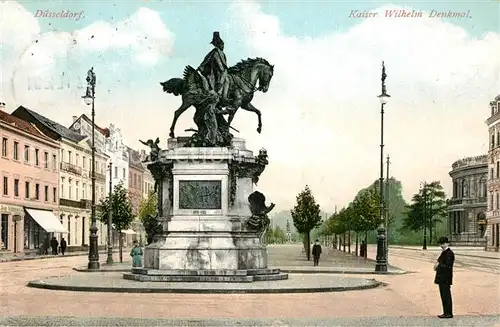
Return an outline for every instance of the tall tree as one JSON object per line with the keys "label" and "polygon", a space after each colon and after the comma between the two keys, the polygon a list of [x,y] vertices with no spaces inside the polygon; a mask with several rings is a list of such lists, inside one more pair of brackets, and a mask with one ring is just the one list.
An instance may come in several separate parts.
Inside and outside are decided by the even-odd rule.
{"label": "tall tree", "polygon": [[315,228],[320,226],[322,222],[319,204],[316,204],[314,197],[309,187],[306,185],[305,189],[297,195],[296,199],[297,203],[291,213],[293,219],[293,223],[298,232],[305,236],[306,249],[307,260],[310,260],[310,232]]}
{"label": "tall tree", "polygon": [[372,230],[376,229],[381,222],[380,211],[380,197],[376,189],[372,188],[359,193],[352,204],[352,208],[354,213],[352,216],[356,219],[354,225],[358,231],[365,231]]}
{"label": "tall tree", "polygon": [[427,184],[419,190],[419,192],[413,195],[411,204],[407,206],[406,216],[403,221],[403,228],[416,232],[421,231],[426,227],[429,231],[430,241],[433,242],[432,230],[441,220],[447,216],[446,195],[440,182],[438,181],[434,181]]}
{"label": "tall tree", "polygon": [[142,200],[139,206],[139,218],[143,224],[146,231],[147,237],[147,244],[151,244],[154,240],[154,236],[162,233],[163,231],[162,225],[159,223],[157,215],[158,211],[157,204],[157,195],[154,190],[150,190],[147,197]]}
{"label": "tall tree", "polygon": [[[112,218],[112,222],[119,235],[119,250],[120,262],[123,262],[123,241],[121,233],[124,230],[128,229],[134,218],[132,211],[132,205],[129,198],[127,190],[124,187],[122,182],[121,182],[115,186],[110,199],[109,196],[101,201],[100,205],[101,209],[99,213],[99,218],[106,226],[108,223],[108,215],[109,209],[111,206]],[[112,228],[109,225],[108,228]]]}

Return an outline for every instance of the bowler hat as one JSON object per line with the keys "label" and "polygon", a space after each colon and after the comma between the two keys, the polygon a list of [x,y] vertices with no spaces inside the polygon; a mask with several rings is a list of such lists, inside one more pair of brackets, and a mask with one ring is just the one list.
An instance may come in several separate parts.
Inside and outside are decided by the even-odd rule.
{"label": "bowler hat", "polygon": [[442,244],[449,243],[449,241],[447,237],[440,237],[438,241],[438,244]]}

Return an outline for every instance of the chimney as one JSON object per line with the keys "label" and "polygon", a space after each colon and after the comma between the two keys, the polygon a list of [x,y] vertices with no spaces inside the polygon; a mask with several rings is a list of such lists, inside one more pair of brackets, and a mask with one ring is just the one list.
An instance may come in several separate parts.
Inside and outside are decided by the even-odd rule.
{"label": "chimney", "polygon": [[0,110],[4,110],[6,105],[5,102],[0,101]]}
{"label": "chimney", "polygon": [[72,116],[73,122],[74,123],[78,118],[78,116]]}

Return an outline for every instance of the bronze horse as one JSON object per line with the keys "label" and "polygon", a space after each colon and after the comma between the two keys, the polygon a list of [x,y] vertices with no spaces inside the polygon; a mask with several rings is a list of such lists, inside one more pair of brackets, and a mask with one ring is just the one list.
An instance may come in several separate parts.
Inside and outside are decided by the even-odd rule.
{"label": "bronze horse", "polygon": [[[228,77],[229,83],[228,100],[223,103],[219,103],[218,108],[226,108],[226,110],[220,110],[219,114],[229,114],[228,119],[228,124],[230,125],[236,112],[240,107],[245,110],[256,113],[258,117],[258,125],[257,132],[260,133],[262,128],[261,113],[258,109],[251,104],[255,91],[267,92],[273,75],[274,66],[270,64],[263,58],[249,59],[240,62],[234,66],[228,68]],[[177,120],[186,110],[192,106],[197,106],[206,93],[206,87],[200,78],[199,73],[188,65],[184,71],[184,78],[173,78],[165,82],[160,82],[164,92],[182,96],[182,104],[175,112],[170,131],[170,137],[175,137],[174,131]],[[259,85],[258,88],[255,87],[258,81]]]}

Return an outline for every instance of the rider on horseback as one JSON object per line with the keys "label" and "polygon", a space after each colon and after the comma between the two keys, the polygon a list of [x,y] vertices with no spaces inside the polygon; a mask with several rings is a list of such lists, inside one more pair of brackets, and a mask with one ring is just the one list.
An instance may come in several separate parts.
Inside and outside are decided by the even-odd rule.
{"label": "rider on horseback", "polygon": [[220,37],[219,32],[213,32],[213,37],[211,44],[215,47],[206,56],[198,68],[198,72],[207,78],[211,87],[220,97],[220,103],[227,101],[228,91],[228,86],[227,64],[226,57],[223,51],[224,49],[224,42]]}

